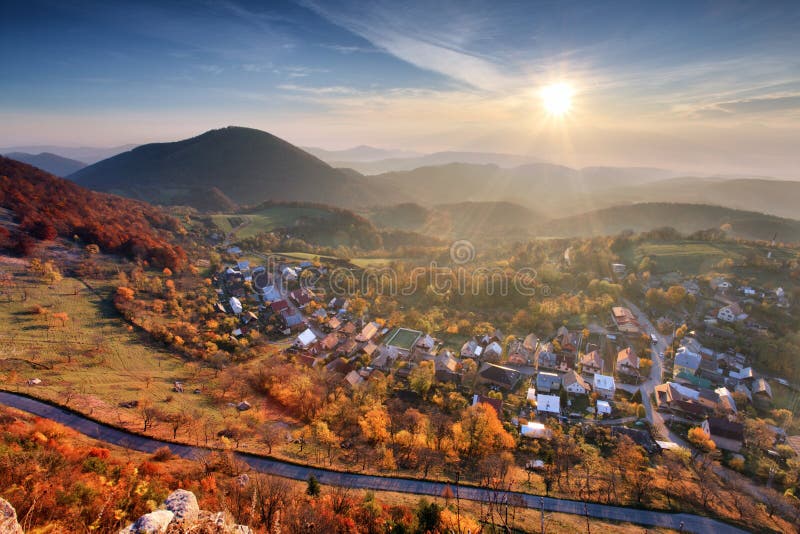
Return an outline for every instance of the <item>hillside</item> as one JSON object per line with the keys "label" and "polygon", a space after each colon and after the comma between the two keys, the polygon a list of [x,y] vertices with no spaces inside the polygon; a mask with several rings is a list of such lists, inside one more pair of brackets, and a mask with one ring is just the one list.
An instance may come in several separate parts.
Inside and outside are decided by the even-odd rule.
{"label": "hillside", "polygon": [[132,149],[136,146],[134,143],[125,145],[110,147],[77,147],[54,145],[32,145],[22,146],[0,147],[0,154],[5,154],[8,158],[10,153],[23,153],[34,154],[47,153],[56,155],[65,158],[79,161],[86,165],[92,164],[102,160]]}
{"label": "hillside", "polygon": [[54,176],[32,166],[0,156],[0,206],[8,211],[12,220],[7,222],[6,227],[0,227],[0,246],[24,254],[31,252],[37,240],[51,240],[59,236],[70,239],[77,235],[85,244],[97,244],[103,251],[121,254],[131,258],[141,258],[172,269],[181,269],[186,263],[186,254],[181,248],[172,244],[173,233],[181,230],[180,223],[157,208],[143,203],[107,194],[90,191],[67,180]]}
{"label": "hillside", "polygon": [[[339,171],[300,149],[268,133],[253,129],[237,127],[228,127],[210,131],[196,137],[176,142],[148,144],[97,163],[75,173],[70,178],[89,188],[117,193],[154,202],[166,204],[189,201],[216,188],[226,197],[239,205],[254,205],[266,200],[300,200],[349,206],[378,201],[381,195],[378,190],[365,186],[357,177]],[[191,203],[199,208],[200,201]]]}
{"label": "hillside", "polygon": [[67,176],[85,167],[86,163],[76,160],[60,156],[56,154],[45,152],[33,154],[22,152],[12,152],[5,155],[6,157],[32,165],[57,176]]}
{"label": "hillside", "polygon": [[600,208],[624,202],[680,202],[703,203],[725,206],[730,208],[767,213],[781,217],[800,219],[800,207],[796,201],[800,196],[800,182],[755,178],[707,178],[686,177],[669,179],[647,184],[621,188],[612,188],[594,197]]}
{"label": "hillside", "polygon": [[682,233],[688,234],[700,230],[720,228],[724,225],[730,225],[726,232],[734,237],[756,240],[771,240],[776,233],[780,242],[800,242],[800,221],[749,211],[743,211],[717,206],[694,204],[652,203],[619,206],[597,210],[574,216],[549,221],[539,226],[539,231],[542,235],[561,236],[584,236],[616,234],[625,230],[632,230],[636,232],[648,231],[659,227],[670,226]]}
{"label": "hillside", "polygon": [[[527,164],[541,162],[535,157],[501,153],[445,151],[422,155],[406,155],[393,156],[385,155],[381,158],[377,157],[366,157],[370,152],[350,152],[346,151],[334,152],[313,152],[319,157],[333,166],[351,168],[363,174],[372,175],[401,171],[409,171],[422,167],[439,166],[454,163],[481,165],[496,165],[500,167],[510,168]],[[380,153],[372,151],[371,156],[376,156]]]}

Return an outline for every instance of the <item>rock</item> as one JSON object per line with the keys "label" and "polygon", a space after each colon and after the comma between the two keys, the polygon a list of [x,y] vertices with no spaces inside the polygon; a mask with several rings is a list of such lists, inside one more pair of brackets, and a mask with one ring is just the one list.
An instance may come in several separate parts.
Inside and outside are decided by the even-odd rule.
{"label": "rock", "polygon": [[166,510],[158,510],[144,515],[131,525],[119,532],[119,534],[163,534],[167,532],[167,529],[174,517],[173,512]]}
{"label": "rock", "polygon": [[7,501],[1,498],[0,499],[0,534],[23,534],[23,531],[17,520],[16,512],[12,505]]}
{"label": "rock", "polygon": [[251,405],[250,403],[246,401],[242,401],[237,405],[237,409],[240,411],[245,411],[251,409]]}
{"label": "rock", "polygon": [[173,523],[177,523],[181,522],[187,525],[192,525],[197,522],[199,514],[199,506],[196,497],[192,492],[182,489],[178,489],[171,493],[166,499],[164,504],[167,510],[174,514]]}

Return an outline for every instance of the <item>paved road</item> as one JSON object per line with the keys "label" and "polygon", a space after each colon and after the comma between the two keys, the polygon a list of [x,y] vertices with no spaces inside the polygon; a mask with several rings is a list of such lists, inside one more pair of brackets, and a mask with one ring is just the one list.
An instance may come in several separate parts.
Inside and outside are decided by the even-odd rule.
{"label": "paved road", "polygon": [[[582,515],[587,514],[593,518],[634,523],[649,527],[660,527],[697,533],[739,534],[745,531],[709,518],[690,514],[676,514],[597,504],[586,504],[582,502],[551,498],[543,498],[528,494],[512,492],[505,495],[518,497],[527,507],[546,511]],[[174,453],[187,458],[195,458],[206,453],[209,449],[169,443],[133,434],[92,421],[74,413],[27,397],[7,392],[0,392],[0,403],[15,408],[55,421],[96,439],[117,445],[145,452],[152,452],[167,445]],[[240,458],[258,471],[303,481],[313,474],[324,484],[347,486],[357,488],[437,496],[442,494],[445,484],[435,482],[337,472],[297,465],[253,455],[239,454]],[[476,501],[485,501],[498,498],[497,494],[487,489],[461,486],[458,490],[459,498]]]}
{"label": "paved road", "polygon": [[652,404],[651,396],[654,392],[655,386],[662,383],[663,359],[660,355],[665,351],[672,341],[672,336],[662,336],[653,325],[645,313],[628,300],[626,304],[636,317],[640,325],[648,335],[653,335],[657,338],[658,342],[652,345],[654,353],[652,359],[653,363],[649,378],[641,384],[642,402],[645,408],[648,421],[654,426],[658,435],[680,445],[687,446],[682,438],[667,427],[662,416]]}

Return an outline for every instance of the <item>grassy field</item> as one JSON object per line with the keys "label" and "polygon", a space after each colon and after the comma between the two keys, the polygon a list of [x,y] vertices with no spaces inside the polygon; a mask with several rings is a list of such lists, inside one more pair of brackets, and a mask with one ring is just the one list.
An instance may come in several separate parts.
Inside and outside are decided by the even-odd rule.
{"label": "grassy field", "polygon": [[[771,250],[773,258],[781,260],[790,259],[796,255],[793,250],[729,242],[703,242],[682,240],[671,242],[643,242],[627,249],[621,254],[631,269],[635,269],[645,257],[650,257],[656,264],[654,272],[660,274],[676,271],[689,275],[694,275],[716,270],[715,266],[722,260],[728,258],[737,263],[745,259],[747,254],[755,254],[765,257]],[[761,283],[780,283],[783,279],[783,273],[772,273],[765,269],[750,270],[736,267],[733,271],[740,276],[754,278]]]}
{"label": "grassy field", "polygon": [[[12,291],[12,302],[0,302],[0,324],[4,325],[0,338],[0,373],[4,378],[2,387],[62,403],[69,399],[69,404],[87,414],[141,431],[141,421],[135,410],[119,408],[119,402],[147,399],[166,413],[182,411],[198,414],[220,425],[224,414],[204,395],[194,395],[190,392],[208,380],[212,371],[201,369],[150,343],[146,336],[128,327],[117,314],[108,296],[112,289],[109,283],[90,281],[94,291],[75,278],[65,278],[50,287],[31,277],[20,266],[4,264],[0,259],[0,270],[13,273],[16,286]],[[175,380],[184,382],[187,393],[179,394],[171,392]],[[63,323],[53,316],[57,313],[66,313],[70,319]],[[39,378],[42,385],[28,386],[27,380]]]}
{"label": "grassy field", "polygon": [[238,238],[245,238],[272,231],[279,228],[289,227],[295,225],[298,219],[305,217],[326,218],[331,217],[331,213],[322,209],[307,207],[273,206],[252,213],[236,214],[220,214],[211,216],[213,221],[223,232],[228,233],[234,232]]}

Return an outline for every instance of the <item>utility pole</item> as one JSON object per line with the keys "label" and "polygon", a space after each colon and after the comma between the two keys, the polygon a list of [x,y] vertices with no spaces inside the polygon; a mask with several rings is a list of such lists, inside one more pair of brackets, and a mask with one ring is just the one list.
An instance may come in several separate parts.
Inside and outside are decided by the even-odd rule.
{"label": "utility pole", "polygon": [[541,514],[541,534],[545,534],[545,526],[544,505],[544,498],[540,496]]}
{"label": "utility pole", "polygon": [[589,519],[588,506],[586,502],[584,502],[584,510],[586,521],[587,530],[587,534],[591,534],[590,521]]}

